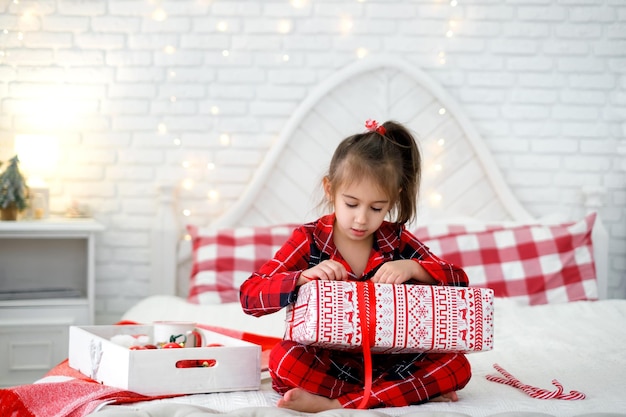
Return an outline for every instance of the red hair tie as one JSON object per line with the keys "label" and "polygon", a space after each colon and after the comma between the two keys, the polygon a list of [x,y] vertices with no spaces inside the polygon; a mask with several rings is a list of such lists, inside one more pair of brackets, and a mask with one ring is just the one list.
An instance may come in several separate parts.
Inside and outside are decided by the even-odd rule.
{"label": "red hair tie", "polygon": [[386,131],[385,127],[381,125],[379,125],[377,121],[372,119],[367,119],[365,123],[365,127],[369,130],[367,131],[375,132],[379,133],[381,135],[385,135]]}

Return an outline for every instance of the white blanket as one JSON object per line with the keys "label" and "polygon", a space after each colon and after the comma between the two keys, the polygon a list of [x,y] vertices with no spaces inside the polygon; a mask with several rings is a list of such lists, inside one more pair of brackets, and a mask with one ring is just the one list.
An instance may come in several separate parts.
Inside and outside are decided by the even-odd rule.
{"label": "white blanket", "polygon": [[[531,412],[557,416],[578,416],[590,412],[626,413],[626,300],[609,300],[528,307],[515,305],[511,300],[497,299],[495,305],[495,346],[494,351],[468,354],[474,372],[470,383],[458,393],[459,401],[454,403],[431,403],[409,407],[380,409],[367,411],[337,410],[316,414],[320,416],[437,416],[491,416],[506,412]],[[97,413],[97,417],[160,416],[198,417],[224,413],[231,416],[276,416],[307,415],[273,407],[279,396],[271,390],[269,381],[264,381],[261,391],[202,394],[121,406],[108,406]],[[259,319],[243,315],[238,304],[218,307],[192,305],[173,297],[151,297],[127,313],[123,319],[145,322],[166,319],[183,319],[271,335],[281,335],[283,327],[283,318],[280,313]],[[493,364],[498,364],[524,383],[553,391],[552,379],[556,379],[563,384],[565,391],[576,390],[585,394],[587,399],[574,401],[535,399],[516,388],[486,380],[486,374],[496,374]]]}

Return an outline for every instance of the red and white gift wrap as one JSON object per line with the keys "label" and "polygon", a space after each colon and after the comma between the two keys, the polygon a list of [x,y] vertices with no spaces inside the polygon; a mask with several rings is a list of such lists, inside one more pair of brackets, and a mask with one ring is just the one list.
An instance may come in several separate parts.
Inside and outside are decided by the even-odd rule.
{"label": "red and white gift wrap", "polygon": [[470,288],[446,286],[377,284],[369,281],[357,282],[314,280],[300,287],[296,302],[288,306],[287,311],[285,339],[304,344],[344,350],[362,350],[364,333],[371,352],[382,353],[421,352],[457,352],[466,353],[491,350],[493,346],[494,325],[493,290],[484,288]]}

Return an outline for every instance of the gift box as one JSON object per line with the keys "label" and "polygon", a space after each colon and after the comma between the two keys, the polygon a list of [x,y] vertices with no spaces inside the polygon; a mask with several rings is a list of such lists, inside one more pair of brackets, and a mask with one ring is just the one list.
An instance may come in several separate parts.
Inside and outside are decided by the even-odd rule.
{"label": "gift box", "polygon": [[261,373],[261,346],[202,329],[200,331],[204,340],[221,346],[134,350],[111,341],[123,335],[152,335],[152,325],[100,325],[96,326],[70,326],[69,366],[103,384],[128,390],[146,395],[167,395],[252,390],[260,389]]}
{"label": "gift box", "polygon": [[[287,313],[285,339],[304,344],[344,350],[361,350],[364,342],[369,344],[371,352],[380,353],[425,352],[457,352],[466,353],[491,350],[493,346],[493,290],[483,288],[468,288],[447,286],[378,284],[367,281],[363,282],[329,281],[314,280],[300,287],[296,302],[288,306]],[[367,340],[363,340],[364,332]]]}

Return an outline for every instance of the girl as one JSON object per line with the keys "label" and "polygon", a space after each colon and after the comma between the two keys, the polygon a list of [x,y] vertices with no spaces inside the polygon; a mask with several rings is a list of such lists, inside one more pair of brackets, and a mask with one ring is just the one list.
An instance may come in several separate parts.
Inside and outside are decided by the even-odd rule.
{"label": "girl", "polygon": [[[312,280],[370,280],[375,283],[448,285],[468,286],[468,278],[463,270],[436,257],[404,227],[414,217],[420,180],[421,157],[415,140],[408,130],[397,122],[389,121],[381,125],[369,119],[366,123],[368,131],[348,137],[340,143],[331,160],[329,170],[322,183],[327,202],[334,212],[297,228],[277,254],[242,284],[240,296],[243,309],[248,314],[259,316],[275,312],[295,301],[300,286]],[[364,371],[363,358],[358,354],[337,350],[301,345],[295,342],[283,340],[270,352],[269,365],[273,388],[283,396],[277,406],[304,412],[315,412],[338,408],[356,408],[363,398]],[[411,353],[407,354],[376,354],[372,356],[373,381],[367,407],[396,407],[433,401],[457,401],[456,391],[464,387],[471,377],[470,365],[464,355],[451,353]],[[393,222],[384,220],[388,216]]]}

